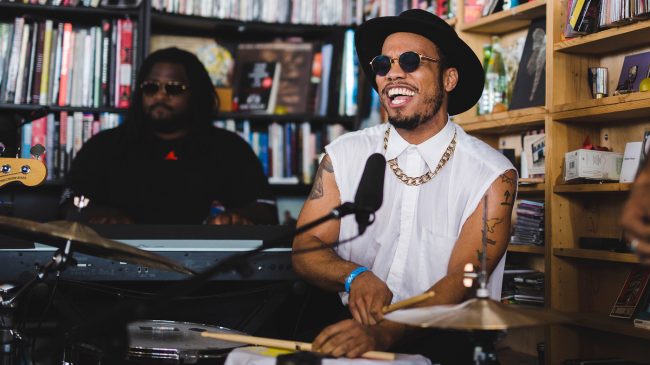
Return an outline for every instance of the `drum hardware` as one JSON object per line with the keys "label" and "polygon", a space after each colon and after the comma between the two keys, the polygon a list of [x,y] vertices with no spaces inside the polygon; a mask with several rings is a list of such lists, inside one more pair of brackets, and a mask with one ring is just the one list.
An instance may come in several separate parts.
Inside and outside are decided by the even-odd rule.
{"label": "drum hardware", "polygon": [[517,306],[500,303],[490,299],[487,287],[488,276],[486,271],[487,259],[487,194],[483,200],[483,217],[481,265],[479,271],[475,272],[472,264],[468,263],[464,269],[463,285],[467,287],[472,287],[477,279],[479,284],[476,297],[456,305],[442,305],[420,308],[399,310],[387,315],[386,319],[395,322],[423,328],[430,328],[471,331],[470,335],[476,344],[474,351],[474,364],[479,365],[487,365],[498,364],[494,344],[506,330],[512,328],[538,326],[567,322],[568,318],[552,311],[517,308]]}

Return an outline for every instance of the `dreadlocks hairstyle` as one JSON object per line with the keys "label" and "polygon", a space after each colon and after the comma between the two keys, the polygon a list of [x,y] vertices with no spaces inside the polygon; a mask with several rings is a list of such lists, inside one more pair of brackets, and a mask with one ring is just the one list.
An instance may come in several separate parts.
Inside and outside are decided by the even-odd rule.
{"label": "dreadlocks hairstyle", "polygon": [[162,63],[169,63],[181,65],[184,69],[188,80],[188,87],[191,93],[189,109],[191,113],[191,130],[195,132],[209,126],[218,109],[219,101],[210,77],[204,66],[196,56],[189,52],[174,47],[158,50],[152,53],[144,60],[137,75],[136,86],[132,96],[131,105],[124,124],[128,136],[132,139],[139,139],[142,135],[144,127],[142,122],[145,116],[142,106],[142,92],[139,86],[149,75],[155,64]]}

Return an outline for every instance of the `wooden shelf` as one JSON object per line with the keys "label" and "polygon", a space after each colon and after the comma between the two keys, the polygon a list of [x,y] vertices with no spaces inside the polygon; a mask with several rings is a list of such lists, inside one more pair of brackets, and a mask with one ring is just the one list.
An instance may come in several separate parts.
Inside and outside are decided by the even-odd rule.
{"label": "wooden shelf", "polygon": [[639,263],[638,257],[634,254],[630,253],[622,253],[606,251],[575,248],[554,248],[552,253],[556,256],[592,260],[625,263]]}
{"label": "wooden shelf", "polygon": [[592,99],[555,106],[552,110],[552,116],[555,121],[566,122],[619,122],[622,120],[632,120],[650,117],[650,92],[636,92],[634,93],[606,97],[599,99]]}
{"label": "wooden shelf", "polygon": [[495,134],[500,134],[508,132],[516,132],[528,130],[534,127],[543,127],[545,119],[546,111],[545,107],[532,107],[504,112],[478,116],[467,118],[462,118],[458,122],[466,132],[474,133]]}
{"label": "wooden shelf", "polygon": [[594,183],[592,184],[571,184],[555,185],[553,189],[553,193],[588,193],[611,192],[626,192],[630,190],[632,184],[628,183]]}
{"label": "wooden shelf", "polygon": [[612,28],[595,33],[555,43],[553,47],[555,51],[578,54],[602,55],[631,48],[643,46],[648,44],[648,40],[647,36],[650,31],[650,20],[645,20],[636,23]]}
{"label": "wooden shelf", "polygon": [[538,183],[536,184],[520,184],[518,188],[518,194],[523,194],[521,193],[530,194],[540,194],[545,192],[545,184],[543,183]]}
{"label": "wooden shelf", "polygon": [[508,10],[499,12],[479,19],[471,23],[462,25],[460,29],[463,32],[489,34],[501,34],[524,28],[529,26],[531,20],[545,16],[546,6],[546,0],[535,0],[530,2],[520,5]]}
{"label": "wooden shelf", "polygon": [[31,15],[46,15],[47,17],[58,16],[72,16],[76,18],[81,17],[88,19],[88,17],[94,20],[101,18],[113,18],[129,16],[130,17],[135,17],[139,16],[140,8],[126,8],[122,9],[118,8],[87,7],[79,6],[61,6],[43,5],[27,4],[12,2],[0,1],[0,7],[3,13],[7,13]]}
{"label": "wooden shelf", "polygon": [[626,336],[635,337],[650,340],[650,330],[643,329],[634,327],[633,321],[629,319],[614,318],[610,317],[605,314],[595,313],[564,313],[574,319],[573,325],[596,330],[604,332],[613,333]]}
{"label": "wooden shelf", "polygon": [[49,109],[48,112],[55,112],[66,111],[75,112],[98,113],[108,112],[109,113],[125,113],[129,110],[124,108],[104,107],[95,108],[91,107],[58,106],[49,106],[29,104],[14,104],[2,103],[0,106],[0,111],[10,111],[23,112],[28,112],[35,111],[40,109],[45,108]]}
{"label": "wooden shelf", "polygon": [[541,246],[528,245],[514,244],[509,244],[507,250],[508,252],[523,253],[539,255],[544,255],[545,251],[545,247]]}

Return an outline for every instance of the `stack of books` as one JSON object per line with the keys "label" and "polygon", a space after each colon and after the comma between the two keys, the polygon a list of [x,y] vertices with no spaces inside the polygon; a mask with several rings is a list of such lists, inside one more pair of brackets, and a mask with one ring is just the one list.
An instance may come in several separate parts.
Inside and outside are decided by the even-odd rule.
{"label": "stack of books", "polygon": [[502,291],[502,302],[510,304],[519,304],[540,306],[544,306],[544,273],[530,269],[511,269],[505,268],[504,273]]}
{"label": "stack of books", "polygon": [[516,214],[513,233],[509,243],[513,244],[544,246],[544,202],[529,200],[520,200],[515,210]]}

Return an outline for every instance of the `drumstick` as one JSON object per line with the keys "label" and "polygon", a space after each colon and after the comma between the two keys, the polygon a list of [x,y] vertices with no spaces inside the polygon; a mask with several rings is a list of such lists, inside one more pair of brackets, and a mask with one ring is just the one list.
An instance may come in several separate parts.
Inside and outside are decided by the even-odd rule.
{"label": "drumstick", "polygon": [[382,313],[387,314],[394,311],[411,306],[426,300],[435,296],[435,292],[431,291],[428,291],[424,293],[395,303],[388,306],[384,306],[382,309]]}
{"label": "drumstick", "polygon": [[[242,335],[224,333],[208,332],[202,332],[201,336],[225,341],[241,343],[284,349],[300,351],[312,351],[312,343],[293,341]],[[395,353],[374,351],[370,351],[361,355],[362,358],[378,360],[395,360]]]}

